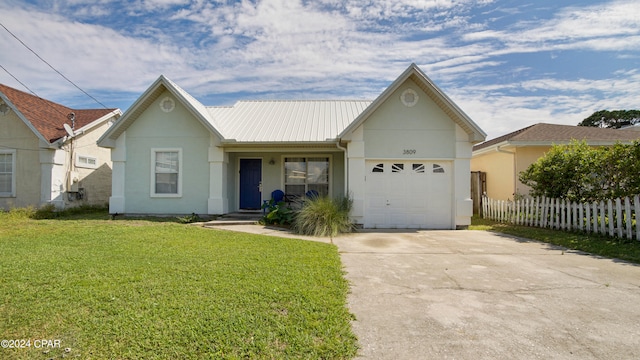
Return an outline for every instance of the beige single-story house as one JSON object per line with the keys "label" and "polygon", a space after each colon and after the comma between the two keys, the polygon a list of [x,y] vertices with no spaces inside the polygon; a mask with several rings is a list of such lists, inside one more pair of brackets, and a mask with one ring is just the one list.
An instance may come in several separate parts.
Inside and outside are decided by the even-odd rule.
{"label": "beige single-story house", "polygon": [[519,174],[526,169],[554,145],[567,144],[572,140],[583,140],[592,146],[611,146],[617,142],[624,143],[630,143],[636,140],[640,140],[640,132],[629,129],[613,129],[565,125],[542,123],[538,123],[474,146],[471,162],[471,170],[486,173],[486,195],[493,199],[503,200],[514,199],[514,194],[525,195],[529,194],[530,188],[519,181]]}
{"label": "beige single-story house", "polygon": [[487,135],[415,65],[411,65],[374,100],[291,100],[239,101],[232,106],[205,106],[165,76],[160,76],[98,141],[99,146],[111,149],[113,165],[113,186],[109,212],[121,214],[220,214],[259,210],[275,190],[282,190],[288,199],[304,196],[310,192],[333,197],[350,196],[353,201],[352,219],[366,228],[426,228],[453,229],[470,224],[472,209],[469,174],[472,146],[484,140]]}
{"label": "beige single-story house", "polygon": [[0,176],[0,208],[7,210],[14,207],[39,206],[51,204],[60,209],[81,204],[98,205],[107,204],[111,191],[111,165],[109,150],[98,147],[96,141],[121,114],[120,109],[73,109],[5,85],[0,84]]}

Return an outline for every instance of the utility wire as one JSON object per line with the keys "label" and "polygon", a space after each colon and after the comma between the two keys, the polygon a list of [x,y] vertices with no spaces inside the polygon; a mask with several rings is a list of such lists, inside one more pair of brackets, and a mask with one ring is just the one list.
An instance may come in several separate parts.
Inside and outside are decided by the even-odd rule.
{"label": "utility wire", "polygon": [[106,109],[109,108],[95,98],[82,89],[72,81],[56,69],[33,50],[19,38],[13,33],[3,24],[0,21],[0,25],[12,36],[18,41],[26,48],[30,51],[43,62],[67,81],[83,93],[92,99]]}
{"label": "utility wire", "polygon": [[40,98],[38,95],[25,84],[21,81],[4,67],[0,63],[0,68],[1,68],[15,80],[18,82],[25,88],[30,92],[39,98]]}
{"label": "utility wire", "polygon": [[45,102],[45,104],[49,105],[49,107],[60,114],[65,117],[67,117],[67,114],[65,114],[60,111],[56,108],[52,106],[50,106],[48,102],[44,99],[38,95],[25,84],[21,81],[4,67],[0,63],[0,68],[1,68],[14,79],[30,92],[39,99]]}

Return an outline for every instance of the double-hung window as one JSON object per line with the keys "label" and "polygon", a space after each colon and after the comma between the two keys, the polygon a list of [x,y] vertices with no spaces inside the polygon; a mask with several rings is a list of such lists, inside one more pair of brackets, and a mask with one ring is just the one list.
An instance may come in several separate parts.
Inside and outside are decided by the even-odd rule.
{"label": "double-hung window", "polygon": [[151,197],[180,197],[182,194],[182,149],[152,149],[151,158]]}
{"label": "double-hung window", "polygon": [[16,196],[15,166],[16,150],[0,150],[0,197],[12,197]]}
{"label": "double-hung window", "polygon": [[329,157],[286,157],[284,162],[285,170],[285,193],[289,195],[301,197],[310,191],[314,192],[322,196],[329,195],[329,172],[330,166]]}

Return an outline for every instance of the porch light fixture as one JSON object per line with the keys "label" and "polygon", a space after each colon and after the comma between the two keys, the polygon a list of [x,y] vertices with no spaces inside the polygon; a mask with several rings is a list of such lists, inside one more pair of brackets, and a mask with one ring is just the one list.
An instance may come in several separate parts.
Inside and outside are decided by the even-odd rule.
{"label": "porch light fixture", "polygon": [[268,165],[274,165],[275,164],[275,160],[272,158],[271,158],[268,163],[270,164]]}

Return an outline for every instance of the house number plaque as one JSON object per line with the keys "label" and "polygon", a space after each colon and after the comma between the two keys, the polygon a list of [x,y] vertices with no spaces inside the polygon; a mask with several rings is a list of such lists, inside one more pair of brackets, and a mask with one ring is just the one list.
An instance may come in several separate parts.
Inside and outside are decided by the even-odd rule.
{"label": "house number plaque", "polygon": [[404,149],[403,151],[403,155],[412,155],[416,154],[416,150],[414,149]]}

